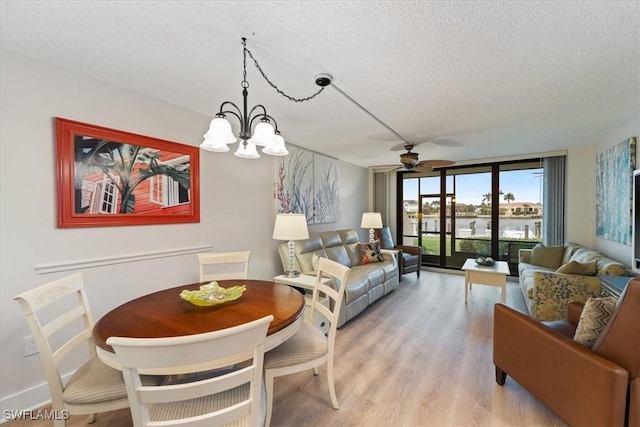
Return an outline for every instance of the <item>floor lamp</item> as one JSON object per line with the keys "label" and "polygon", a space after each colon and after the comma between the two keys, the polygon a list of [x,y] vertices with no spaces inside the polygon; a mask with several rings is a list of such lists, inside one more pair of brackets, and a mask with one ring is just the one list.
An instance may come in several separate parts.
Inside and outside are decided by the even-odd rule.
{"label": "floor lamp", "polygon": [[366,212],[362,214],[361,228],[369,228],[369,242],[372,243],[375,241],[375,235],[374,229],[379,229],[383,227],[382,221],[381,214],[377,212]]}
{"label": "floor lamp", "polygon": [[296,271],[294,263],[295,247],[295,240],[309,239],[306,217],[306,215],[302,214],[277,214],[273,234],[273,239],[288,241],[289,263],[289,269],[285,273],[288,278],[292,278],[300,276],[300,272]]}

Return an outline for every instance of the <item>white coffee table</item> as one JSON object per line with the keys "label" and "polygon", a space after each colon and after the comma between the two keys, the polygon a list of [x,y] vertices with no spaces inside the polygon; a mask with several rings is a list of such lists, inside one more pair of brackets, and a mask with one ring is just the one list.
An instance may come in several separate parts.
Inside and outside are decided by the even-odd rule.
{"label": "white coffee table", "polygon": [[470,290],[473,283],[501,287],[502,291],[502,303],[506,303],[506,277],[511,273],[507,262],[503,261],[496,261],[494,265],[490,266],[483,266],[476,263],[474,258],[467,259],[462,268],[465,273],[465,303],[467,303],[468,297],[468,291]]}

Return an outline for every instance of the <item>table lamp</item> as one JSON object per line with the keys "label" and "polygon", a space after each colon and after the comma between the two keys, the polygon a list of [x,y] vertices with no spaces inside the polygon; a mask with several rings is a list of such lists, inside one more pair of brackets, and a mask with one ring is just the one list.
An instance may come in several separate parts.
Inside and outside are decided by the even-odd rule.
{"label": "table lamp", "polygon": [[374,229],[379,229],[383,227],[382,221],[381,214],[377,212],[366,212],[362,214],[361,228],[369,228],[369,242],[371,243],[375,242]]}
{"label": "table lamp", "polygon": [[306,215],[302,214],[277,214],[273,234],[273,239],[280,240],[288,240],[289,262],[289,270],[285,272],[285,273],[288,278],[292,278],[300,276],[300,272],[296,271],[294,265],[295,244],[294,240],[300,240],[309,238],[308,230],[307,226]]}

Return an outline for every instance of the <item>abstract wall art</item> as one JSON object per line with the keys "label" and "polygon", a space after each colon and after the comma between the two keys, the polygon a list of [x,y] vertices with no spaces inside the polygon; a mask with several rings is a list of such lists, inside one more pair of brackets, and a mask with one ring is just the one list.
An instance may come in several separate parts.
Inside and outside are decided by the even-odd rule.
{"label": "abstract wall art", "polygon": [[632,226],[633,174],[635,168],[636,148],[636,138],[630,138],[596,155],[596,236],[625,245],[631,245]]}

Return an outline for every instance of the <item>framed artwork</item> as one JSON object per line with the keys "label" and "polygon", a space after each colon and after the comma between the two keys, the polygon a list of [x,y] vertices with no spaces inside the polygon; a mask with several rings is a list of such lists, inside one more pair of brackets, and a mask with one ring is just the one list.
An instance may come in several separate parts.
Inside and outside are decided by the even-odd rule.
{"label": "framed artwork", "polygon": [[199,222],[199,148],[191,146],[56,117],[57,224],[59,228],[155,224]]}
{"label": "framed artwork", "polygon": [[289,155],[277,158],[274,196],[276,213],[302,213],[306,215],[307,223],[324,223],[339,222],[341,214],[340,195],[340,165],[338,160],[288,144]]}
{"label": "framed artwork", "polygon": [[602,238],[626,245],[631,245],[632,225],[633,175],[635,167],[636,149],[636,138],[630,138],[598,154],[596,158],[596,235]]}

